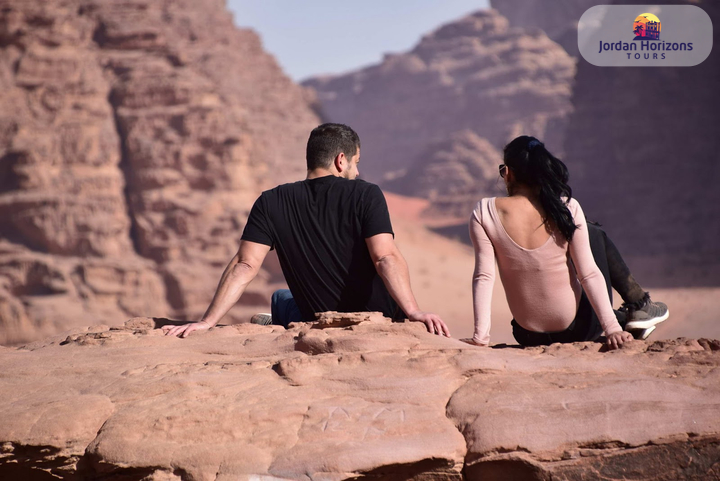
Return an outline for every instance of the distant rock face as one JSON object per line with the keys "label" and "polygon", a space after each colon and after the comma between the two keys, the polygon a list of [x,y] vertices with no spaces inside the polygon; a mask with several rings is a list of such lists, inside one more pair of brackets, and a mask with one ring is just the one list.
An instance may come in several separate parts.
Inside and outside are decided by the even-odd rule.
{"label": "distant rock face", "polygon": [[412,196],[425,198],[431,201],[427,214],[450,216],[463,219],[467,217],[479,199],[493,192],[500,192],[501,182],[499,175],[498,166],[502,158],[502,153],[493,147],[488,141],[468,129],[451,134],[447,139],[430,144],[410,169],[395,182],[389,181],[384,184],[390,190],[402,192]]}
{"label": "distant rock face", "polygon": [[[463,131],[485,139],[497,150],[518,134],[530,134],[550,139],[551,145],[560,145],[565,119],[570,111],[571,82],[575,72],[574,60],[537,28],[532,31],[509,27],[506,19],[494,10],[478,12],[446,25],[426,36],[408,53],[387,56],[382,63],[343,76],[311,79],[305,83],[316,90],[323,114],[328,120],[346,123],[357,129],[362,141],[362,175],[372,181],[395,180],[414,169],[423,168],[435,154],[429,150],[433,144],[445,145]],[[411,180],[394,185],[411,185]]]}
{"label": "distant rock face", "polygon": [[[241,228],[254,198],[263,188],[304,175],[304,144],[310,129],[319,123],[302,90],[283,75],[273,58],[264,52],[255,33],[236,29],[222,1],[67,1],[5,0],[0,16],[0,239],[0,344],[34,338],[33,331],[52,332],[54,328],[143,312],[190,317],[200,315],[210,300],[222,268],[235,253]],[[277,270],[262,275],[245,302],[267,304],[267,283],[277,280]]]}
{"label": "distant rock face", "polygon": [[602,352],[598,343],[581,343],[522,349],[509,347],[481,348],[427,333],[421,323],[395,323],[374,314],[325,315],[319,324],[292,324],[290,329],[248,324],[220,327],[182,339],[164,336],[156,327],[168,320],[133,319],[120,328],[97,327],[17,349],[0,348],[0,479],[15,480],[233,480],[351,480],[368,479],[421,481],[629,479],[670,481],[720,478],[720,341],[682,339],[652,342],[632,341],[619,351]]}
{"label": "distant rock face", "polygon": [[497,10],[508,19],[511,26],[527,28],[539,28],[551,39],[559,44],[573,57],[579,57],[577,42],[577,28],[578,20],[587,9],[600,4],[597,0],[561,0],[547,1],[537,0],[533,1],[519,0],[491,0],[491,7]]}
{"label": "distant rock face", "polygon": [[[720,285],[720,170],[717,131],[720,124],[720,50],[720,29],[714,28],[714,49],[703,63],[694,67],[660,68],[597,68],[584,61],[579,62],[573,103],[575,108],[568,124],[565,150],[573,189],[589,217],[602,222],[628,260],[638,279],[652,285]],[[686,2],[704,9],[716,25],[720,25],[720,3],[711,1]],[[677,4],[673,1],[616,2],[616,3]]]}

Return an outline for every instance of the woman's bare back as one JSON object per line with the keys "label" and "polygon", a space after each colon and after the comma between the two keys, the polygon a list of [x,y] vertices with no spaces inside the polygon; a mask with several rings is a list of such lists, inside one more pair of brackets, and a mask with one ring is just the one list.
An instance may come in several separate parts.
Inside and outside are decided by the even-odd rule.
{"label": "woman's bare back", "polygon": [[526,196],[513,196],[509,197],[499,197],[495,199],[495,206],[503,227],[512,240],[521,247],[527,249],[535,249],[541,247],[546,243],[551,234],[551,230],[547,228],[543,221],[542,206],[534,205]]}

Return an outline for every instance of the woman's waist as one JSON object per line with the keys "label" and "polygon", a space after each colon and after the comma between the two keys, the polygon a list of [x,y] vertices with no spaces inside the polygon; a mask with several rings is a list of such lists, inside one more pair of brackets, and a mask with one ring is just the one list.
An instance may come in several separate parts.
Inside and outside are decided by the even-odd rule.
{"label": "woman's waist", "polygon": [[561,291],[542,292],[534,291],[523,291],[510,289],[506,290],[506,296],[511,313],[520,326],[530,331],[543,332],[555,332],[564,330],[571,324],[576,315],[582,290],[576,291],[569,286]]}

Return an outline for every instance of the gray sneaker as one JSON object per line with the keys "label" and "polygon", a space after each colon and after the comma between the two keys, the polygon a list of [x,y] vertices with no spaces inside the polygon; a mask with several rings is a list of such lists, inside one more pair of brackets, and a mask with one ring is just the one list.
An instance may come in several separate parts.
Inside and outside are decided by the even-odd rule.
{"label": "gray sneaker", "polygon": [[646,293],[645,297],[640,301],[636,303],[625,303],[624,306],[627,310],[628,321],[624,329],[628,331],[633,330],[647,329],[655,326],[669,317],[669,311],[666,304],[659,302],[653,302],[650,298],[649,294]]}
{"label": "gray sneaker", "polygon": [[253,315],[250,321],[251,323],[261,325],[271,325],[272,323],[272,318],[271,314],[267,313],[258,313],[254,315]]}

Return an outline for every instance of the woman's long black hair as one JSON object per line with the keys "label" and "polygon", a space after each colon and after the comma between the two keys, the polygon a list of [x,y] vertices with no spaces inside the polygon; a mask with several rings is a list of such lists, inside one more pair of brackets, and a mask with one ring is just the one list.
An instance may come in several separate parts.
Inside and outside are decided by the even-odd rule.
{"label": "woman's long black hair", "polygon": [[567,241],[571,241],[577,227],[567,206],[567,202],[572,198],[572,190],[567,183],[569,178],[568,169],[562,161],[551,154],[539,140],[530,136],[519,136],[504,147],[504,164],[511,169],[517,182],[532,187],[539,189],[539,200],[545,212],[544,222],[547,226],[551,220]]}

